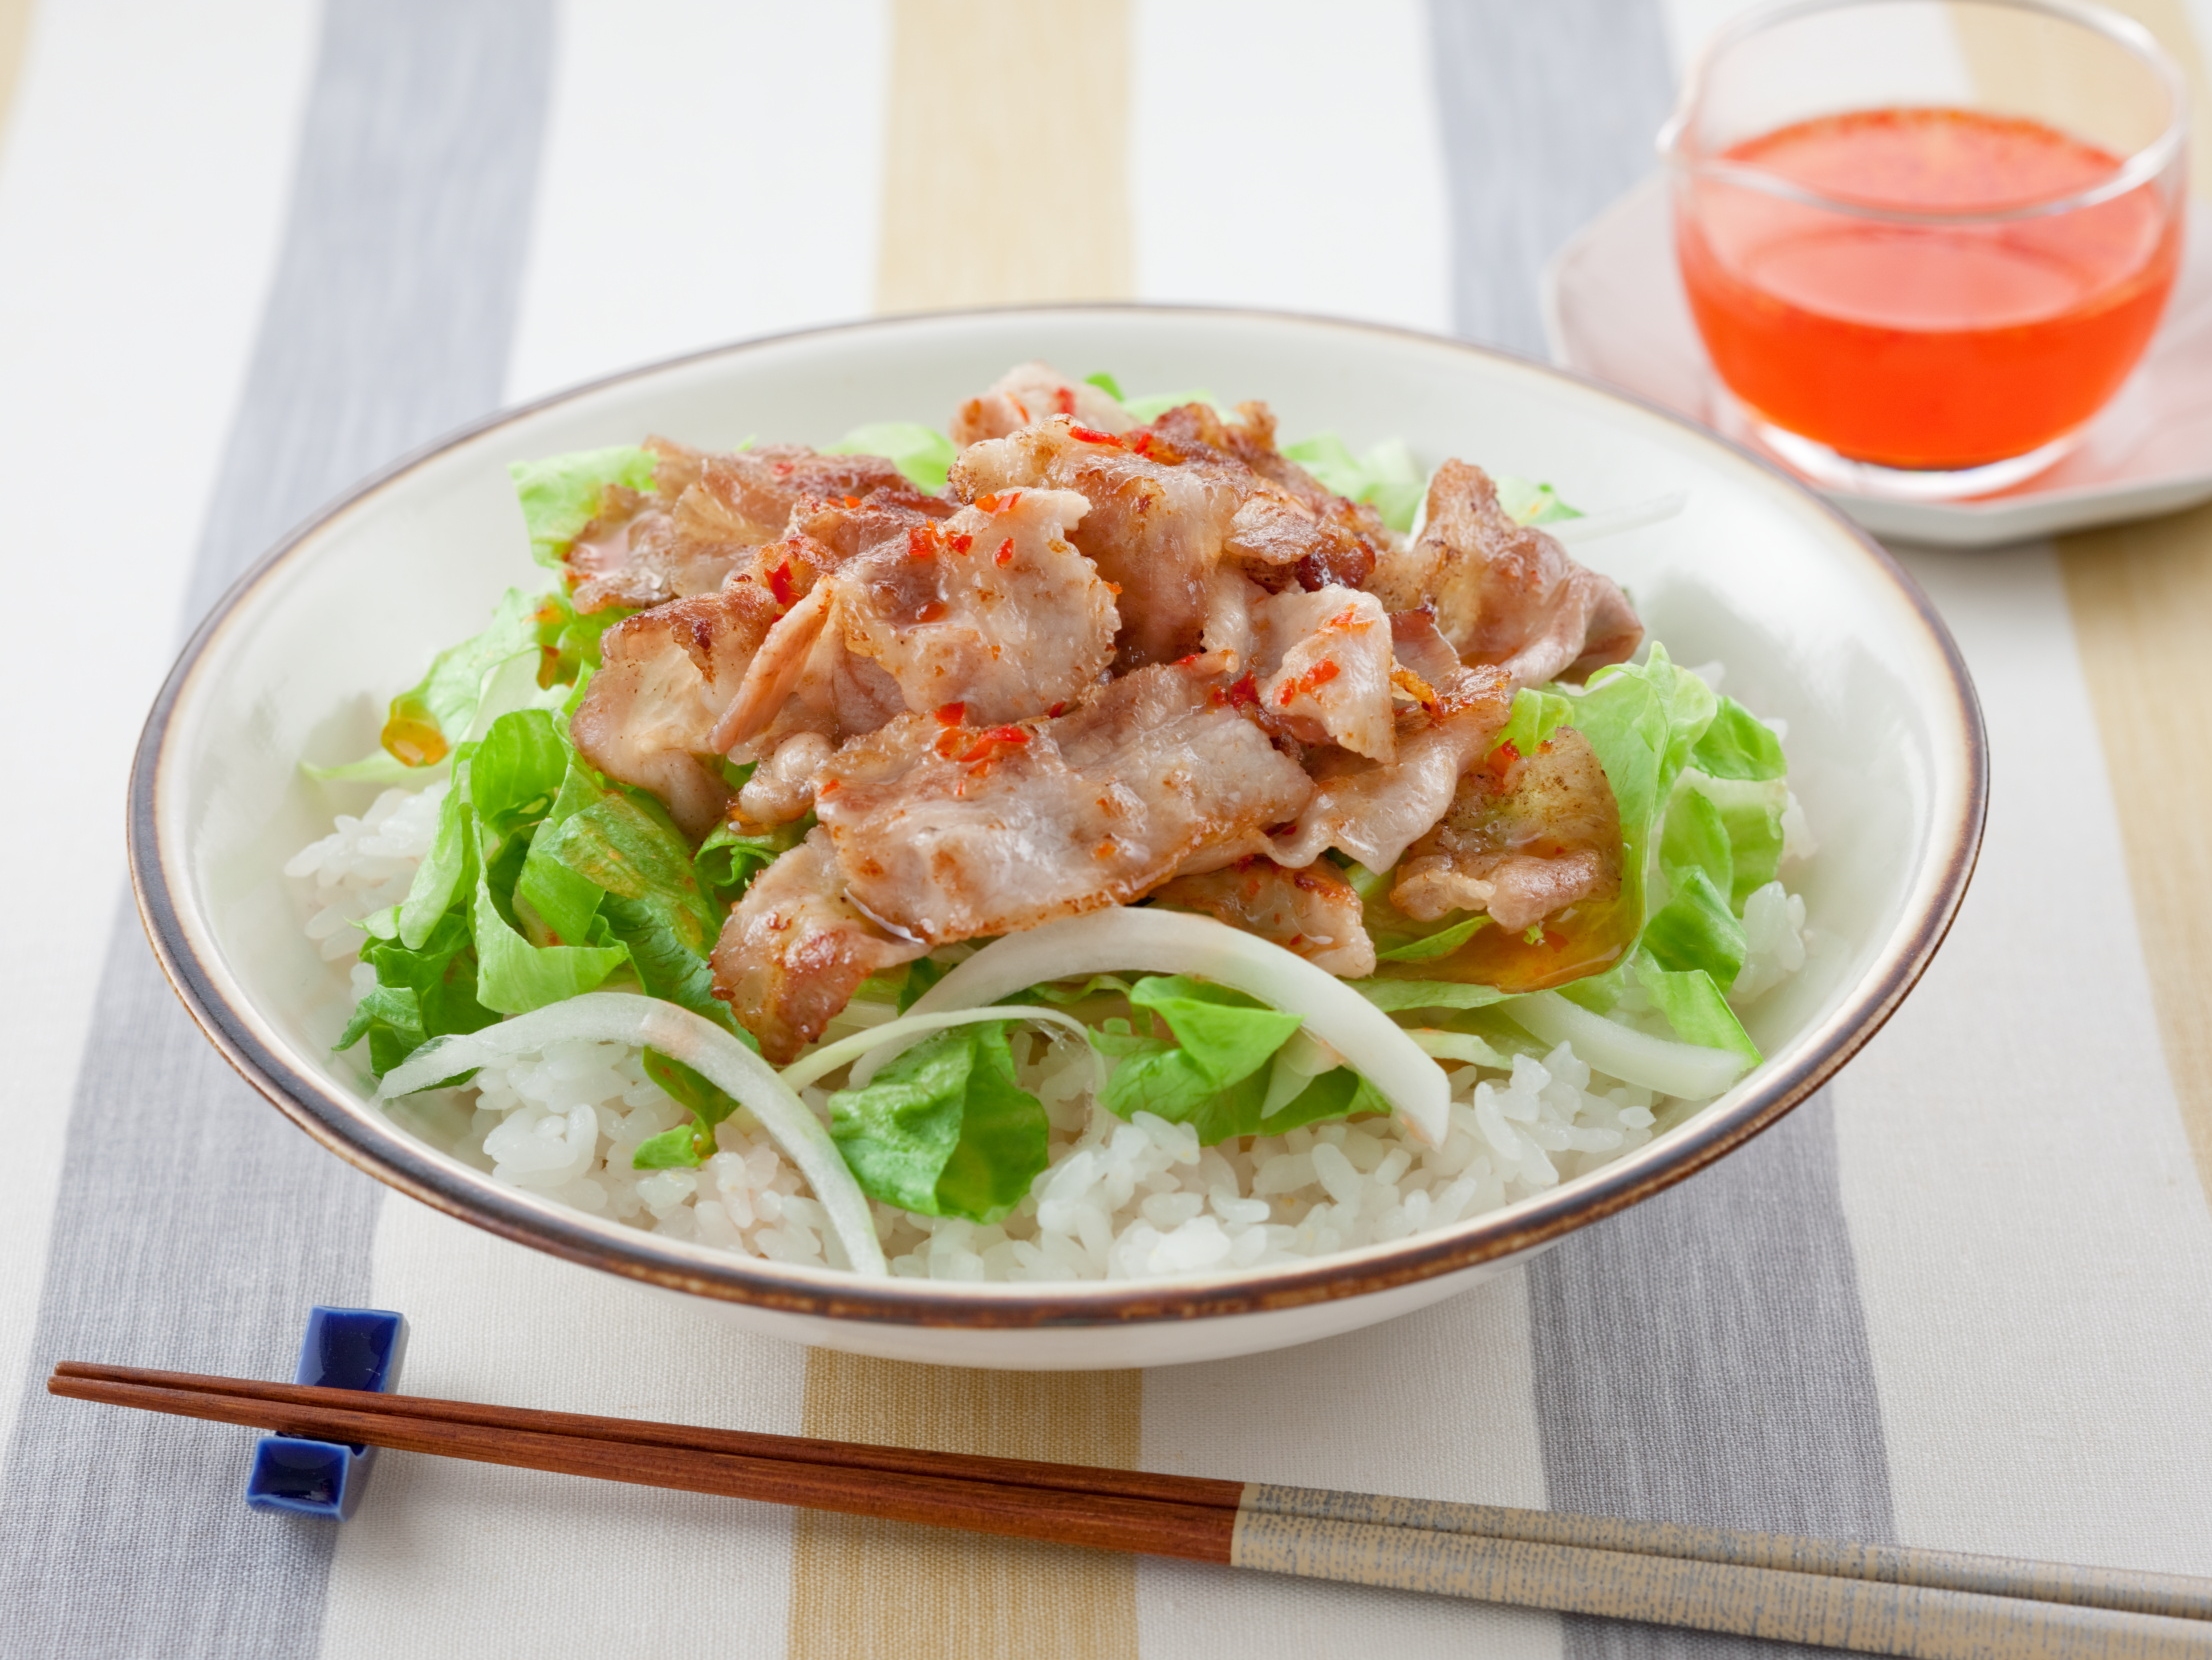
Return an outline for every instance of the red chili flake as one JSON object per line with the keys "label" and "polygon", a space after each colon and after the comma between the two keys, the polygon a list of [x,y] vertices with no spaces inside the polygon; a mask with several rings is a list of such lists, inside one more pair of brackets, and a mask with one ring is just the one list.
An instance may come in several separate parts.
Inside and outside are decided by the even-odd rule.
{"label": "red chili flake", "polygon": [[848,510],[855,509],[860,505],[860,497],[852,495],[846,495],[840,498],[841,505]]}
{"label": "red chili flake", "polygon": [[909,532],[909,556],[918,560],[925,560],[933,557],[937,549],[940,534],[931,526],[915,526]]}
{"label": "red chili flake", "polygon": [[1121,440],[1115,435],[1093,428],[1081,425],[1070,425],[1070,433],[1074,438],[1087,443],[1117,448],[1124,447]]}
{"label": "red chili flake", "polygon": [[770,591],[780,607],[788,610],[798,597],[790,560],[786,558],[768,571],[768,584]]}
{"label": "red chili flake", "polygon": [[1020,490],[1003,493],[987,493],[977,498],[973,505],[988,514],[997,515],[1012,511],[1024,492]]}
{"label": "red chili flake", "polygon": [[793,470],[794,463],[786,461],[771,462],[771,471],[779,478],[788,476]]}
{"label": "red chili flake", "polygon": [[1233,707],[1257,706],[1259,699],[1255,676],[1249,672],[1228,689],[1227,700]]}
{"label": "red chili flake", "polygon": [[934,717],[939,723],[948,727],[957,727],[963,723],[965,715],[965,703],[956,701],[940,706],[934,713]]}
{"label": "red chili flake", "polygon": [[1007,750],[1022,747],[1030,741],[1031,734],[1025,727],[1003,725],[975,733],[960,727],[949,728],[940,734],[933,747],[942,758],[978,767],[985,765]]}
{"label": "red chili flake", "polygon": [[833,777],[819,781],[816,788],[816,795],[818,799],[836,790],[839,786],[840,781]]}
{"label": "red chili flake", "polygon": [[1071,416],[1075,413],[1076,401],[1072,388],[1062,387],[1057,389],[1054,395],[1055,406],[1058,413]]}
{"label": "red chili flake", "polygon": [[974,540],[973,536],[969,534],[962,534],[950,538],[950,545],[955,552],[965,554],[971,550]]}
{"label": "red chili flake", "polygon": [[1024,404],[1016,397],[1011,394],[1007,394],[1008,401],[1016,411],[1021,423],[1027,425],[1031,418]]}
{"label": "red chili flake", "polygon": [[1341,671],[1333,659],[1324,658],[1300,675],[1280,688],[1277,695],[1277,706],[1287,708],[1299,694],[1309,693],[1337,678]]}
{"label": "red chili flake", "polygon": [[932,623],[942,619],[947,613],[947,606],[941,601],[934,600],[925,603],[915,614],[915,620],[919,623]]}
{"label": "red chili flake", "polygon": [[1117,598],[1121,595],[1123,591],[1120,584],[1109,581],[1104,584],[1111,594]]}
{"label": "red chili flake", "polygon": [[1052,704],[1047,711],[1048,718],[1057,718],[1065,712],[1067,704],[1063,701]]}
{"label": "red chili flake", "polygon": [[1499,743],[1488,759],[1488,765],[1495,775],[1502,778],[1511,767],[1522,759],[1522,754],[1510,740]]}
{"label": "red chili flake", "polygon": [[1140,430],[1124,441],[1126,447],[1130,452],[1140,456],[1149,456],[1155,437],[1151,430]]}
{"label": "red chili flake", "polygon": [[1010,536],[1001,542],[994,555],[994,562],[1001,566],[1009,566],[1015,557],[1013,540]]}

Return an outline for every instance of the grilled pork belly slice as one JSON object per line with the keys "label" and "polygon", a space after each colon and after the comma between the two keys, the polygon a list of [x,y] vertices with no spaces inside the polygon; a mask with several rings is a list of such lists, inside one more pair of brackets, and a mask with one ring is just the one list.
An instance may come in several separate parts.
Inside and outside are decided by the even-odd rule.
{"label": "grilled pork belly slice", "polygon": [[1361,898],[1326,860],[1301,869],[1288,869],[1261,855],[1250,855],[1214,872],[1176,877],[1151,895],[1156,904],[1201,912],[1283,946],[1328,972],[1347,978],[1362,978],[1376,971],[1376,949],[1364,925]]}
{"label": "grilled pork belly slice", "polygon": [[1580,679],[1600,666],[1628,659],[1642,638],[1642,625],[1618,586],[1573,560],[1555,539],[1536,528],[1520,525],[1500,507],[1493,482],[1480,468],[1455,460],[1444,463],[1430,483],[1425,529],[1415,544],[1381,559],[1366,586],[1395,612],[1433,605],[1442,634],[1466,661],[1501,667],[1516,685],[1536,685],[1558,678]]}
{"label": "grilled pork belly slice", "polygon": [[1395,755],[1393,700],[1393,630],[1380,602],[1371,595],[1332,585],[1312,592],[1294,589],[1259,600],[1252,608],[1258,643],[1258,703],[1268,718],[1305,743],[1332,743],[1375,760],[1388,761]]}
{"label": "grilled pork belly slice", "polygon": [[1390,897],[1395,907],[1418,920],[1435,921],[1456,910],[1486,911],[1500,927],[1516,933],[1584,898],[1610,899],[1620,891],[1622,846],[1617,801],[1597,757],[1579,732],[1562,726],[1535,754],[1517,758],[1502,747],[1497,754],[1508,764],[1475,766],[1463,774],[1445,817],[1409,848]]}
{"label": "grilled pork belly slice", "polygon": [[954,464],[948,491],[960,501],[998,500],[1012,492],[1038,489],[1078,491],[1091,507],[1073,533],[1074,544],[1119,593],[1116,667],[1124,669],[1177,660],[1203,650],[1210,611],[1220,608],[1217,592],[1236,573],[1219,571],[1224,538],[1243,498],[1236,478],[1224,467],[1163,462],[1126,448],[1112,435],[1056,416],[1007,436],[971,445]]}
{"label": "grilled pork belly slice", "polygon": [[1238,405],[1238,421],[1226,421],[1207,404],[1188,404],[1166,412],[1151,425],[1153,454],[1175,454],[1243,467],[1269,487],[1246,497],[1228,539],[1230,553],[1248,564],[1248,573],[1276,588],[1291,580],[1309,590],[1334,585],[1357,588],[1365,584],[1378,559],[1398,546],[1372,507],[1339,496],[1276,448],[1277,422],[1266,404],[1254,401]]}
{"label": "grilled pork belly slice", "polygon": [[571,738],[587,760],[608,776],[649,790],[665,804],[678,824],[696,839],[711,830],[727,806],[730,792],[718,774],[698,757],[712,751],[710,735],[784,607],[769,587],[743,572],[715,592],[669,602],[624,619],[602,637],[602,663],[571,723]]}
{"label": "grilled pork belly slice", "polygon": [[[1100,679],[1111,659],[1118,620],[1111,590],[1065,534],[1088,510],[1084,498],[1070,491],[1019,491],[964,508],[943,524],[867,513],[875,534],[851,538],[858,547],[777,623],[714,737],[720,750],[745,743],[768,731],[809,678],[822,682],[855,662],[865,662],[897,688],[890,714],[931,712],[951,706],[982,725],[1018,719],[1072,703]],[[807,522],[837,543],[843,532],[834,509]],[[807,706],[823,706],[819,688]]]}
{"label": "grilled pork belly slice", "polygon": [[1412,842],[1433,827],[1451,805],[1462,774],[1486,755],[1510,714],[1514,687],[1503,671],[1484,667],[1457,669],[1431,688],[1433,705],[1400,712],[1393,759],[1382,763],[1337,748],[1320,751],[1312,763],[1314,795],[1289,832],[1268,843],[1273,858],[1288,866],[1307,866],[1332,845],[1374,871],[1389,870]]}
{"label": "grilled pork belly slice", "polygon": [[951,505],[919,491],[886,458],[860,455],[826,456],[801,446],[775,445],[728,454],[708,454],[653,437],[646,445],[659,458],[652,491],[609,490],[601,515],[581,533],[564,556],[577,610],[588,612],[615,605],[644,607],[712,591],[749,563],[749,550],[783,537],[794,509],[807,497],[874,502],[940,518],[950,513]]}
{"label": "grilled pork belly slice", "polygon": [[953,417],[950,432],[954,443],[962,448],[979,441],[1006,436],[1036,421],[1055,414],[1071,417],[1081,424],[1116,435],[1137,424],[1111,395],[1091,384],[1073,381],[1039,360],[1013,366],[983,394],[963,404]]}
{"label": "grilled pork belly slice", "polygon": [[912,714],[844,747],[823,770],[815,809],[833,839],[852,901],[886,925],[931,944],[1032,928],[1050,919],[1134,900],[1208,849],[1248,845],[1273,825],[1295,818],[1313,789],[1303,770],[1242,713],[1218,677],[1157,665],[1115,680],[1063,717],[983,728]]}
{"label": "grilled pork belly slice", "polygon": [[726,920],[712,955],[715,995],[729,1004],[737,1020],[758,1039],[763,1056],[773,1065],[786,1065],[818,1037],[867,976],[919,957],[923,947],[888,934],[848,902],[828,834],[818,827],[756,877]]}

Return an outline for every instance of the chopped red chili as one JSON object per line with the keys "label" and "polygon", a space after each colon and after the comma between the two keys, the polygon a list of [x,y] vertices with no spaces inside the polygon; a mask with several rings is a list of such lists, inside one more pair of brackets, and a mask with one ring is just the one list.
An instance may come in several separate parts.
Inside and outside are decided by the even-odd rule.
{"label": "chopped red chili", "polygon": [[968,534],[962,534],[950,538],[950,547],[957,553],[966,553],[971,550],[974,540],[973,536]]}
{"label": "chopped red chili", "polygon": [[1001,542],[994,555],[994,562],[1002,566],[1010,565],[1014,558],[1014,540],[1010,537]]}
{"label": "chopped red chili", "polygon": [[915,620],[919,623],[932,623],[943,619],[947,612],[947,607],[942,601],[932,600],[921,606],[915,614]]}
{"label": "chopped red chili", "polygon": [[1120,439],[1114,435],[1097,429],[1081,425],[1070,425],[1070,435],[1082,442],[1118,448],[1124,447]]}
{"label": "chopped red chili", "polygon": [[963,723],[965,715],[965,702],[954,701],[940,706],[934,713],[934,717],[940,724],[950,727],[957,727]]}

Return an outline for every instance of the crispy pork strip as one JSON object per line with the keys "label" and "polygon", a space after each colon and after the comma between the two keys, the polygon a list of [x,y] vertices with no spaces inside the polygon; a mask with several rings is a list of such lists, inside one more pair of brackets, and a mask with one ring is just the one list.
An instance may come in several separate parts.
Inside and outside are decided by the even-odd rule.
{"label": "crispy pork strip", "polygon": [[1433,605],[1442,634],[1466,661],[1500,666],[1517,685],[1536,685],[1561,677],[1580,680],[1598,667],[1628,659],[1642,638],[1642,625],[1617,585],[1574,561],[1552,536],[1516,522],[1500,507],[1493,482],[1481,469],[1457,460],[1444,463],[1430,483],[1425,529],[1416,543],[1381,560],[1365,586],[1395,612]]}
{"label": "crispy pork strip", "polygon": [[962,448],[979,441],[1005,436],[1051,414],[1069,416],[1084,425],[1116,435],[1137,425],[1116,399],[1097,386],[1074,381],[1039,360],[1012,367],[984,393],[960,406],[949,429],[954,443]]}
{"label": "crispy pork strip", "polygon": [[1208,847],[1245,844],[1300,812],[1312,789],[1304,771],[1243,714],[1219,678],[1157,665],[1101,687],[1084,705],[1057,718],[980,729],[911,714],[839,751],[817,785],[816,812],[832,836],[852,901],[881,922],[931,944],[1009,932],[1142,896]]}
{"label": "crispy pork strip", "polygon": [[923,947],[888,934],[847,902],[828,834],[818,827],[756,877],[727,918],[712,955],[715,995],[730,1005],[737,1020],[759,1040],[763,1057],[776,1066],[786,1065],[818,1037],[867,976],[918,957]]}
{"label": "crispy pork strip", "polygon": [[651,492],[611,489],[601,515],[580,534],[565,556],[578,610],[588,612],[611,606],[650,606],[715,590],[735,571],[749,565],[748,550],[783,538],[794,509],[806,498],[865,501],[943,518],[951,506],[919,491],[884,457],[855,455],[823,456],[803,446],[774,445],[728,454],[708,454],[653,437],[646,443],[659,459]]}
{"label": "crispy pork strip", "polygon": [[1375,972],[1376,950],[1364,924],[1360,897],[1326,860],[1301,869],[1288,869],[1261,855],[1250,855],[1218,871],[1177,877],[1152,893],[1153,903],[1201,912],[1283,946],[1328,972],[1347,978],[1362,978]]}
{"label": "crispy pork strip", "polygon": [[1463,667],[1434,687],[1435,707],[1401,710],[1393,760],[1378,762],[1338,749],[1320,751],[1313,764],[1314,795],[1289,832],[1265,844],[1278,863],[1307,866],[1332,844],[1375,872],[1390,869],[1413,841],[1433,827],[1451,805],[1462,773],[1485,756],[1510,714],[1514,686],[1500,670]]}
{"label": "crispy pork strip", "polygon": [[1515,933],[1585,898],[1610,899],[1620,891],[1622,846],[1617,801],[1597,757],[1579,732],[1563,726],[1535,753],[1499,767],[1481,764],[1464,773],[1445,817],[1409,848],[1390,897],[1394,906],[1420,921],[1435,921],[1456,910],[1486,911],[1498,925]]}

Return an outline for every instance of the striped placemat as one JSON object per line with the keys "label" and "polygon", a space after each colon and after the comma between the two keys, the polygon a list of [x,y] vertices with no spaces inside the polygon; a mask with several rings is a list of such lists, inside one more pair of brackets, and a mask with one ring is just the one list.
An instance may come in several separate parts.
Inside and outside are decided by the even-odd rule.
{"label": "striped placemat", "polygon": [[[938,1372],[770,1344],[432,1215],[319,1153],[222,1067],[159,981],[123,895],[120,809],[134,732],[187,623],[283,528],[390,455],[490,408],[658,354],[874,310],[1048,298],[1218,299],[1373,317],[1539,350],[1534,273],[1568,232],[1642,174],[1683,58],[1732,0],[1190,0],[321,0],[0,0],[0,455],[9,463],[5,931],[0,967],[10,1173],[0,1225],[0,1653],[12,1656],[1202,1656],[1718,1653],[1722,1641],[1067,1551],[391,1456],[362,1515],[339,1530],[244,1511],[238,1432],[53,1403],[38,1382],[61,1355],[278,1376],[312,1300],[401,1307],[416,1324],[410,1388],[528,1404],[1489,1503],[1537,1506],[2212,1573],[2212,663],[2212,511],[2007,550],[1907,557],[1960,635],[1988,712],[1996,783],[1982,870],[1942,958],[1909,1006],[1831,1089],[1713,1170],[1458,1301],[1372,1332],[1261,1359],[1164,1371],[1057,1375]],[[2203,81],[2212,0],[2130,0]]]}

